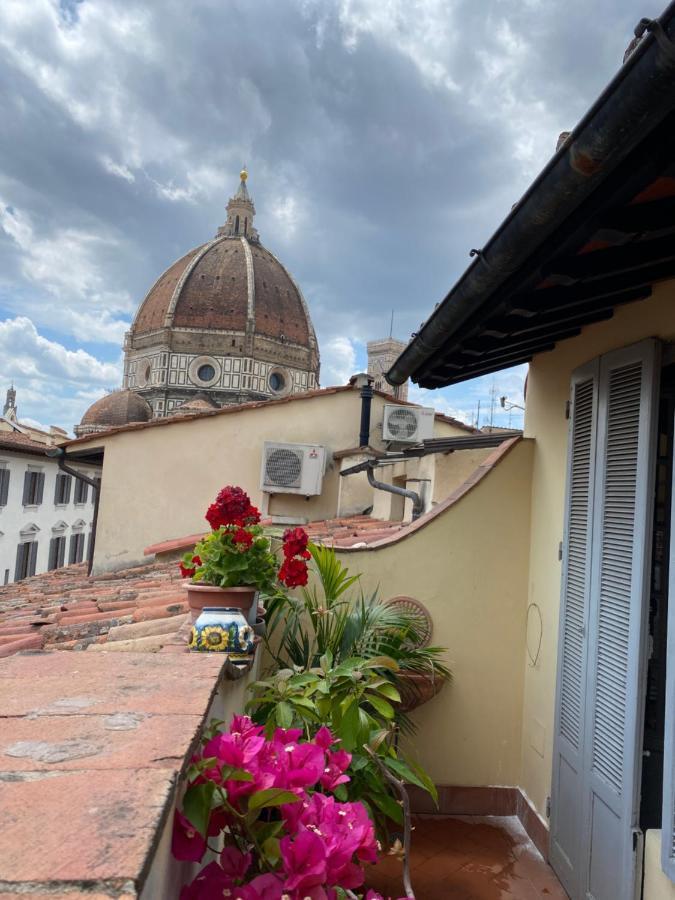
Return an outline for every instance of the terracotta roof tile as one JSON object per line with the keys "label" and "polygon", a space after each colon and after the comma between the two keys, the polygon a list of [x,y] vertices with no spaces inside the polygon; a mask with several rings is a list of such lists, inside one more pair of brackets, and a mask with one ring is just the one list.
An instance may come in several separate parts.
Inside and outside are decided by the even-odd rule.
{"label": "terracotta roof tile", "polygon": [[[167,643],[178,643],[181,649],[185,649],[184,641],[178,639],[177,633],[186,620],[188,608],[183,582],[175,564],[162,563],[144,566],[98,577],[88,578],[84,564],[70,566],[40,575],[0,588],[0,657],[5,657],[24,649],[87,649],[91,644],[103,649],[117,641],[124,641],[124,649],[159,649]],[[155,638],[153,648],[147,638],[151,635]]]}
{"label": "terracotta roof tile", "polygon": [[17,432],[0,432],[0,450],[10,450],[44,456],[50,447],[43,442],[37,441],[24,434]]}

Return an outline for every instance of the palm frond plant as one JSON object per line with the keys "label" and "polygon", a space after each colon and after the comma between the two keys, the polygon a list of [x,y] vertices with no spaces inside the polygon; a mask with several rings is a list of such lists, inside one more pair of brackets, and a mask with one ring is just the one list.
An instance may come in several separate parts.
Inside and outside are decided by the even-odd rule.
{"label": "palm frond plant", "polygon": [[[443,662],[444,648],[419,646],[422,622],[416,613],[386,603],[379,596],[379,590],[366,595],[360,587],[360,575],[350,575],[331,547],[309,544],[312,559],[313,583],[303,588],[298,596],[278,595],[267,600],[267,648],[278,668],[307,670],[318,666],[322,657],[329,653],[336,666],[350,658],[388,658],[395,662],[397,668],[384,670],[384,674],[408,697],[415,691],[415,679],[408,676],[423,676],[444,681],[450,678],[450,671]],[[395,722],[404,732],[414,731],[410,718],[398,707]]]}

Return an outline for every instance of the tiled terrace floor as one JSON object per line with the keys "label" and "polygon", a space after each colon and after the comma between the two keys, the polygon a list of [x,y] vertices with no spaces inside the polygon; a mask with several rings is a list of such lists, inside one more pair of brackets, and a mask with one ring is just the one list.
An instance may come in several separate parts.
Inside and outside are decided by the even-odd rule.
{"label": "tiled terrace floor", "polygon": [[[516,817],[447,817],[421,816],[415,818],[411,856],[411,881],[417,900],[542,900],[567,900],[567,896],[552,871],[531,842]],[[368,884],[386,897],[397,898],[405,896],[401,880],[402,863],[390,856],[369,873]]]}

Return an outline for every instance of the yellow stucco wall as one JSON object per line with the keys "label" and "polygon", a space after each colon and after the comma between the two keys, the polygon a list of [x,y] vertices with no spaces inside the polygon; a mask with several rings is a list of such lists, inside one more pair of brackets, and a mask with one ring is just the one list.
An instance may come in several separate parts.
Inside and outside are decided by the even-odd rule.
{"label": "yellow stucco wall", "polygon": [[405,594],[417,598],[428,607],[434,622],[433,643],[449,648],[447,658],[455,678],[433,699],[413,714],[420,728],[413,745],[421,760],[437,783],[457,785],[516,785],[519,775],[525,619],[527,600],[528,543],[532,444],[522,440],[468,493],[423,528],[397,542],[378,549],[339,553],[340,557],[353,573],[361,572],[365,591],[379,587],[383,597]]}
{"label": "yellow stucco wall", "polygon": [[661,830],[648,830],[645,837],[644,878],[643,900],[675,900],[675,885],[661,869]]}
{"label": "yellow stucco wall", "polygon": [[[354,447],[358,442],[361,402],[358,389],[317,395],[280,404],[272,403],[228,413],[93,437],[88,442],[75,444],[74,449],[103,446],[105,451],[94,564],[95,574],[144,561],[143,551],[148,545],[205,530],[204,512],[222,486],[232,483],[242,486],[261,508],[264,499],[259,488],[263,441],[324,444],[329,462],[321,495],[309,498],[282,493],[271,497],[268,513],[317,520],[335,517],[338,507],[339,463],[331,461],[333,452]],[[384,448],[380,439],[385,397],[375,396],[371,406],[371,445]],[[436,420],[437,436],[467,433]]]}
{"label": "yellow stucco wall", "polygon": [[[652,298],[617,309],[612,319],[587,328],[578,337],[562,342],[554,351],[535,357],[529,369],[525,434],[535,439],[532,493],[529,601],[538,605],[544,623],[539,661],[534,668],[526,664],[524,686],[522,760],[519,782],[542,816],[551,788],[552,751],[561,570],[557,548],[563,536],[564,501],[566,481],[567,433],[568,423],[565,417],[565,404],[568,399],[571,374],[578,366],[602,354],[649,337],[671,340],[675,339],[675,286],[672,282],[656,287]],[[530,622],[530,642],[535,648],[538,635],[535,621]]]}
{"label": "yellow stucco wall", "polygon": [[466,480],[470,474],[475,470],[492,451],[491,449],[475,449],[456,451],[449,454],[438,454],[434,456],[435,465],[433,476],[433,503],[439,503]]}

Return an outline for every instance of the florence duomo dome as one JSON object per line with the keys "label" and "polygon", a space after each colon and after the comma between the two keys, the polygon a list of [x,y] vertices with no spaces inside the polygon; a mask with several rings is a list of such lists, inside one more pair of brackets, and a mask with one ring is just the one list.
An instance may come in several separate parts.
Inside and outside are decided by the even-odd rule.
{"label": "florence duomo dome", "polygon": [[[123,390],[139,394],[150,406],[154,417],[170,416],[199,395],[215,407],[281,397],[319,387],[319,349],[308,309],[297,283],[277,258],[261,244],[254,224],[255,208],[247,188],[247,171],[242,169],[239,187],[227,206],[227,220],[212,240],[192,250],[171,265],[155,282],[138,309],[125,341]],[[87,433],[86,413],[76,433]]]}

